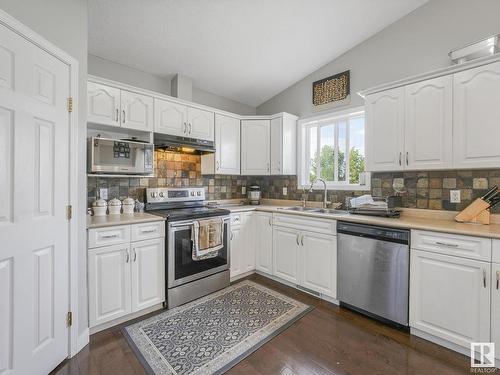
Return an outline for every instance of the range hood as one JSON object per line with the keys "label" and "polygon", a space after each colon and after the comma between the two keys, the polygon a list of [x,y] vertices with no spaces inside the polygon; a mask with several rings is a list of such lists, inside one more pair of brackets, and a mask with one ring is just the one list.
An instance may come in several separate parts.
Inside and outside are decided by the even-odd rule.
{"label": "range hood", "polygon": [[159,149],[178,152],[183,153],[191,153],[202,154],[211,153],[215,152],[214,142],[205,140],[190,138],[186,137],[169,135],[157,133],[154,133],[154,143],[155,149]]}

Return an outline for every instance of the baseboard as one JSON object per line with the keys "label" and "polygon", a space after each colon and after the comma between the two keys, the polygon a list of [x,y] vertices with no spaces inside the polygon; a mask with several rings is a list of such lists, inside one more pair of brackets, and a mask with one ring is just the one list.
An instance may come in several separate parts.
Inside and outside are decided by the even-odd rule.
{"label": "baseboard", "polygon": [[255,273],[255,272],[253,269],[252,271],[248,271],[244,273],[234,276],[230,278],[230,282],[233,282],[241,279],[251,275]]}
{"label": "baseboard", "polygon": [[464,355],[470,358],[470,348],[466,348],[457,344],[450,342],[446,340],[420,330],[415,328],[410,328],[410,332],[411,334],[419,337],[431,342]]}
{"label": "baseboard", "polygon": [[163,309],[163,302],[152,306],[148,308],[121,317],[101,324],[90,328],[90,335],[97,333],[101,331],[137,318],[155,311]]}
{"label": "baseboard", "polygon": [[81,351],[85,346],[89,344],[90,331],[89,328],[87,328],[81,333],[80,333],[77,339],[77,353]]}

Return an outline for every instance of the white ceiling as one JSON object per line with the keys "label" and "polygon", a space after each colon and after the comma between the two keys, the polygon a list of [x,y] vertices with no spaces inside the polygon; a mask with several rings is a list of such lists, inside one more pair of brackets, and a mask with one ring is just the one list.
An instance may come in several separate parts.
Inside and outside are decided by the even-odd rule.
{"label": "white ceiling", "polygon": [[159,76],[168,76],[174,73],[181,73],[193,78],[194,85],[207,91],[253,106],[259,105],[426,2],[428,0],[89,0],[89,53]]}

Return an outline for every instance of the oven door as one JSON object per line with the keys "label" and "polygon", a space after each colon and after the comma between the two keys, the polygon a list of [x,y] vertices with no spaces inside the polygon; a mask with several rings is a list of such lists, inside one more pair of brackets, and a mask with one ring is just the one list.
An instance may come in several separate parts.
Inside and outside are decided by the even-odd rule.
{"label": "oven door", "polygon": [[230,232],[230,221],[229,217],[223,217],[224,223],[223,248],[219,250],[219,256],[204,260],[194,261],[192,258],[192,243],[191,236],[193,225],[193,220],[173,222],[168,222],[167,241],[167,272],[168,278],[167,287],[170,288],[192,281],[229,269],[230,259],[230,242],[228,236]]}

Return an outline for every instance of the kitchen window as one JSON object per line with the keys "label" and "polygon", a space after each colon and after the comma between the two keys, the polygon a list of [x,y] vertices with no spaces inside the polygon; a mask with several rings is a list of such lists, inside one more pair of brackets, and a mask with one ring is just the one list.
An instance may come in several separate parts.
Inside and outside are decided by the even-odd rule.
{"label": "kitchen window", "polygon": [[328,189],[341,190],[369,190],[369,178],[365,170],[365,126],[364,107],[348,110],[314,118],[299,120],[299,188],[308,188],[312,182],[316,181],[313,188],[322,188],[323,184],[316,182],[319,177],[327,183]]}

